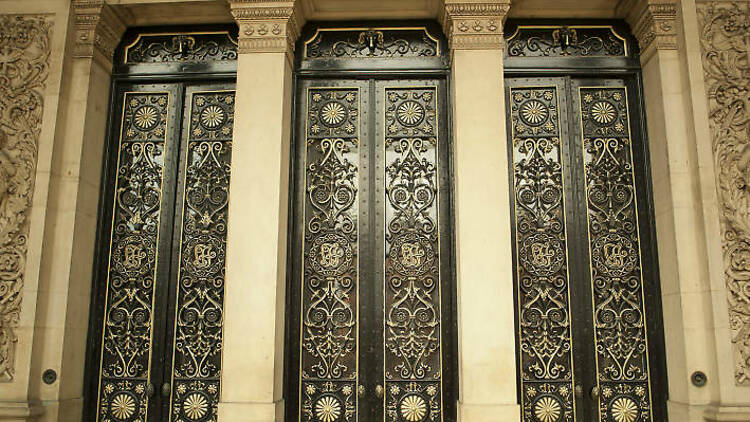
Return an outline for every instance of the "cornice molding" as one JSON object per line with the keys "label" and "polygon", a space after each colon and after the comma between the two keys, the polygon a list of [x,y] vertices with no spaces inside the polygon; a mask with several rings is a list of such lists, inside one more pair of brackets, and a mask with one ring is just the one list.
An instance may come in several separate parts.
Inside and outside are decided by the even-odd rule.
{"label": "cornice molding", "polygon": [[677,49],[677,6],[675,0],[669,0],[656,3],[658,2],[641,1],[640,4],[632,8],[632,12],[628,15],[628,20],[639,43],[641,51],[641,57],[646,58],[650,56],[654,50],[673,50]]}
{"label": "cornice molding", "polygon": [[79,58],[93,58],[98,52],[106,63],[111,64],[114,50],[126,28],[125,18],[103,0],[74,0],[73,5],[76,34],[73,56]]}
{"label": "cornice molding", "polygon": [[238,51],[240,54],[266,52],[284,52],[292,61],[295,43],[300,34],[303,20],[297,1],[267,1],[263,2],[256,0],[229,0],[231,12],[239,27]]}
{"label": "cornice molding", "polygon": [[469,3],[445,3],[442,24],[452,50],[475,50],[502,49],[504,44],[502,27],[510,7],[510,0],[505,0],[501,2]]}

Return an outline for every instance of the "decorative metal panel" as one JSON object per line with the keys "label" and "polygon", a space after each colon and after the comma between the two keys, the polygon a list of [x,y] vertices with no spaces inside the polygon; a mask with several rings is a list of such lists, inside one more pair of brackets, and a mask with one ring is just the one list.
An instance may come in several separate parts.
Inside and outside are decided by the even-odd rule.
{"label": "decorative metal panel", "polygon": [[512,57],[516,56],[531,57],[561,57],[572,56],[595,57],[627,57],[627,41],[616,32],[612,26],[527,26],[521,25],[507,40],[507,55]]}
{"label": "decorative metal panel", "polygon": [[601,421],[614,422],[643,422],[652,420],[650,381],[643,279],[633,166],[633,157],[628,114],[626,87],[580,87],[579,91],[589,237],[589,247],[597,378],[599,391],[599,412]]}
{"label": "decorative metal panel", "polygon": [[148,402],[147,389],[151,365],[153,310],[161,206],[169,96],[165,93],[150,93],[125,92],[116,172],[113,217],[109,259],[99,381],[98,420],[105,422],[116,421],[145,421]]}
{"label": "decorative metal panel", "polygon": [[202,421],[216,421],[220,387],[225,273],[226,245],[231,156],[234,115],[234,91],[207,91],[192,93],[189,114],[189,130],[183,134],[187,141],[182,206],[183,212],[173,347],[171,412],[170,420],[179,422]]}
{"label": "decorative metal panel", "polygon": [[182,62],[198,62],[232,60],[237,60],[237,42],[227,30],[218,32],[201,32],[154,34],[142,34],[130,45],[125,47],[124,64],[147,63]]}
{"label": "decorative metal panel", "polygon": [[313,37],[305,43],[305,52],[304,57],[308,59],[351,58],[402,57],[422,57],[439,56],[439,42],[424,28],[352,28],[350,29],[319,29]]}
{"label": "decorative metal panel", "polygon": [[385,206],[384,317],[384,380],[386,421],[442,421],[441,294],[438,195],[439,191],[437,169],[438,152],[437,91],[435,87],[406,88],[387,88],[384,93],[385,120],[384,124],[385,180]]}
{"label": "decorative metal panel", "polygon": [[573,421],[575,417],[574,384],[566,222],[561,139],[557,87],[553,86],[511,88],[510,94],[510,110],[512,129],[512,155],[514,194],[518,322],[521,394],[523,421],[544,422]]}
{"label": "decorative metal panel", "polygon": [[358,356],[359,232],[358,216],[359,154],[359,123],[360,93],[357,88],[310,88],[307,94],[307,121],[306,125],[304,231],[300,356],[300,420],[326,422],[357,421]]}

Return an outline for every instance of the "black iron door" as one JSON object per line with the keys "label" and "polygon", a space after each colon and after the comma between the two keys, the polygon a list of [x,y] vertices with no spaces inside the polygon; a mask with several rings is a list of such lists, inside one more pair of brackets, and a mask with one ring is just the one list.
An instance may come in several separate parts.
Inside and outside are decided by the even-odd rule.
{"label": "black iron door", "polygon": [[446,128],[446,90],[443,78],[410,80],[299,80],[297,95],[295,227],[292,252],[294,265],[290,283],[291,313],[288,377],[287,420],[330,422],[357,421],[447,421],[455,418],[453,375],[453,287],[451,282],[448,166],[449,138]]}
{"label": "black iron door", "polygon": [[224,269],[234,101],[234,83],[203,83],[133,84],[115,84],[110,160],[112,164],[103,202],[106,231],[102,284],[94,288],[104,297],[92,314],[98,338],[92,339],[98,364],[94,383],[95,411],[87,420],[140,422],[151,421],[215,421],[219,392],[222,340]]}
{"label": "black iron door", "polygon": [[512,164],[517,320],[520,396],[523,421],[545,422],[574,421],[640,422],[664,420],[662,386],[653,374],[662,374],[655,365],[660,351],[648,339],[659,337],[659,288],[654,271],[651,218],[648,202],[646,162],[637,78],[633,77],[592,78],[576,77],[506,79],[510,160]]}

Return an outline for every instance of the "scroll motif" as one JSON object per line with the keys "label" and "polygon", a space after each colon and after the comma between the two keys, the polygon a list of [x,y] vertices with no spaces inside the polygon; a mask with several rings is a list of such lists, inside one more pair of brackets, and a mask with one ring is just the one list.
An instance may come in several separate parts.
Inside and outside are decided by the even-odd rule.
{"label": "scroll motif", "polygon": [[697,3],[705,82],[709,108],[709,125],[711,130],[722,236],[722,247],[732,345],[734,353],[735,381],[737,385],[750,386],[750,296],[750,159],[750,90],[750,41],[747,36],[750,31],[750,6],[748,2],[713,1]]}
{"label": "scroll motif", "polygon": [[627,56],[627,41],[617,34],[611,26],[561,26],[557,27],[539,26],[521,26],[507,39],[507,55],[513,57],[519,56],[528,57],[559,57],[572,56],[595,57],[622,57]]}
{"label": "scroll motif", "polygon": [[232,60],[237,60],[237,41],[228,33],[228,31],[212,33],[186,33],[164,34],[141,34],[134,43],[126,47],[124,60],[125,64],[175,62],[198,62]]}
{"label": "scroll motif", "polygon": [[579,90],[588,219],[591,281],[594,312],[593,317],[597,376],[600,393],[599,404],[600,420],[604,422],[641,422],[652,421],[652,411],[643,281],[633,167],[626,87],[586,87]]}
{"label": "scroll motif", "polygon": [[130,421],[145,422],[148,401],[147,386],[149,379],[157,253],[162,195],[162,183],[169,97],[167,93],[147,93],[127,92],[125,96],[116,174],[112,231],[109,259],[100,371],[98,415],[99,421]]}
{"label": "scroll motif", "polygon": [[194,92],[191,103],[183,202],[183,213],[175,324],[172,378],[172,408],[170,420],[178,422],[205,421],[216,421],[220,387],[225,269],[229,190],[234,111],[234,91]]}
{"label": "scroll motif", "polygon": [[44,101],[44,92],[49,71],[50,43],[52,24],[46,17],[33,15],[0,15],[0,125],[0,382],[11,382],[14,377],[16,344],[18,340],[16,331],[19,323],[25,274],[29,225],[28,217],[34,189],[38,142],[41,130]]}
{"label": "scroll motif", "polygon": [[359,141],[356,137],[359,131],[359,89],[334,89],[314,88],[309,90],[307,111],[308,115],[305,161],[306,169],[304,219],[304,271],[302,283],[302,309],[300,393],[301,400],[300,418],[310,422],[357,421],[356,391],[358,386],[358,261],[359,257],[358,228]]}
{"label": "scroll motif", "polygon": [[309,59],[334,58],[368,58],[391,57],[427,57],[439,55],[439,43],[423,28],[392,29],[378,28],[359,31],[353,30],[319,30],[314,37],[305,44],[305,58]]}
{"label": "scroll motif", "polygon": [[531,422],[573,421],[575,416],[573,393],[572,346],[568,265],[562,156],[558,110],[557,87],[511,88],[512,159],[513,165],[516,257],[517,273],[518,332],[520,347],[520,374],[522,397],[523,420]]}
{"label": "scroll motif", "polygon": [[438,201],[438,177],[437,173],[438,143],[436,106],[437,94],[435,87],[419,88],[385,88],[385,210],[384,348],[386,421],[439,421],[442,417],[441,315],[441,294]]}

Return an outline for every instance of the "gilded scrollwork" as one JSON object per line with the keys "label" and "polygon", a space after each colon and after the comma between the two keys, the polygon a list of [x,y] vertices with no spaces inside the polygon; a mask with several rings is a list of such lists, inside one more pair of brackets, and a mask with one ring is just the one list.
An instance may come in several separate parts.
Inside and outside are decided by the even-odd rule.
{"label": "gilded scrollwork", "polygon": [[[441,419],[441,406],[442,394],[440,289],[438,207],[437,153],[438,143],[435,87],[419,88],[385,88],[385,101],[385,257],[384,316],[385,388],[388,392],[386,421],[436,421]],[[404,393],[393,393],[400,388]]]}
{"label": "gilded scrollwork", "polygon": [[627,55],[627,42],[610,26],[519,26],[516,30],[507,40],[507,55],[513,57],[517,56],[530,57],[559,57],[572,56],[595,57],[623,57]]}
{"label": "gilded scrollwork", "polygon": [[145,421],[147,404],[147,384],[149,380],[152,335],[154,291],[156,287],[156,267],[162,196],[162,183],[165,161],[167,110],[169,106],[168,93],[147,93],[129,92],[124,95],[123,123],[118,148],[111,241],[108,270],[99,385],[98,421]]}
{"label": "gilded scrollwork", "polygon": [[365,30],[319,30],[312,39],[305,43],[305,58],[312,59],[341,58],[408,57],[427,57],[439,55],[439,43],[423,28],[396,29],[378,28],[373,28]]}
{"label": "gilded scrollwork", "polygon": [[644,295],[644,282],[641,267],[640,245],[632,151],[628,113],[627,92],[624,87],[580,87],[578,100],[580,105],[589,236],[590,266],[598,387],[602,392],[599,403],[601,421],[616,422],[652,421],[649,363]]}
{"label": "gilded scrollwork", "polygon": [[315,88],[309,90],[307,111],[308,117],[305,163],[306,169],[305,187],[304,272],[302,283],[301,381],[300,385],[302,401],[300,417],[307,421],[353,421],[356,417],[356,398],[353,392],[357,389],[358,373],[357,359],[358,283],[358,192],[359,142],[356,137],[359,130],[359,93],[357,89],[331,89]]}
{"label": "gilded scrollwork", "polygon": [[520,344],[520,363],[523,421],[545,422],[572,421],[574,417],[571,322],[570,311],[570,286],[568,275],[567,241],[562,159],[563,151],[560,139],[557,91],[555,86],[545,87],[511,87],[510,100],[513,150],[512,154],[514,190],[515,232],[517,271],[518,332]]}
{"label": "gilded scrollwork", "polygon": [[216,421],[220,386],[223,322],[226,246],[233,121],[234,117],[234,91],[207,91],[192,94],[189,133],[187,137],[187,155],[182,206],[183,211],[175,325],[174,329],[172,383],[174,391],[172,397],[172,420],[178,422],[203,421]]}
{"label": "gilded scrollwork", "polygon": [[176,62],[199,62],[233,60],[237,60],[237,41],[228,31],[211,33],[185,33],[163,34],[142,34],[130,45],[126,47],[124,60],[125,64]]}
{"label": "gilded scrollwork", "polygon": [[49,71],[50,41],[53,24],[47,17],[36,15],[0,15],[0,383],[14,380],[16,346],[18,341],[17,330],[21,312],[22,294],[25,277],[29,223],[29,215],[34,187],[38,145],[41,129],[44,104],[44,92]]}
{"label": "gilded scrollwork", "polygon": [[750,37],[750,3],[739,1],[697,2],[705,82],[709,108],[709,124],[711,132],[720,212],[721,233],[730,327],[734,354],[735,380],[737,385],[750,385],[750,298],[750,199]]}

